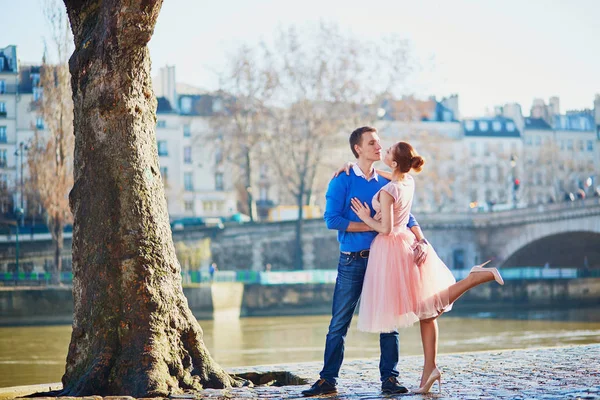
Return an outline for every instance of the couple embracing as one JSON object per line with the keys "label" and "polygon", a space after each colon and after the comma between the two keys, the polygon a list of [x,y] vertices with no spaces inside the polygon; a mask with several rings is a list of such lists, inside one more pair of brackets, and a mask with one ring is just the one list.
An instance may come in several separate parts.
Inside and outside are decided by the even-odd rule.
{"label": "couple embracing", "polygon": [[496,268],[474,267],[466,278],[458,282],[425,239],[417,222],[410,213],[415,188],[414,181],[409,172],[420,172],[425,161],[407,142],[398,142],[384,152],[383,161],[391,169],[392,173],[375,170],[373,164],[382,159],[382,149],[376,128],[362,127],[352,132],[349,140],[351,149],[358,161],[345,167],[346,172],[332,178],[326,196],[326,209],[324,217],[328,228],[337,230],[340,247],[340,255],[333,298],[332,315],[326,340],[324,363],[319,380],[302,393],[305,397],[337,392],[336,384],[343,359],[345,338],[354,312],[360,298],[358,330],[380,333],[381,356],[379,366],[383,392],[390,394],[405,393],[409,390],[398,382],[399,335],[397,330],[419,322],[424,354],[424,364],[419,387],[412,391],[426,394],[437,380],[441,391],[441,375],[436,362],[438,336],[437,319],[442,313],[451,309],[453,303],[468,290],[482,283],[495,280],[502,285],[503,281]]}

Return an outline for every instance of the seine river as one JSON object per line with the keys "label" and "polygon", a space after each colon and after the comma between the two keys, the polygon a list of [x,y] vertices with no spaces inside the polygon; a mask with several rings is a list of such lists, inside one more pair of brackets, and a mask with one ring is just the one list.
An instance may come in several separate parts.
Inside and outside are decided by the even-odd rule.
{"label": "seine river", "polygon": [[[448,353],[503,349],[540,347],[600,343],[600,309],[579,309],[555,311],[525,311],[500,314],[460,314],[454,311],[440,318],[440,353]],[[329,320],[329,316],[304,316],[298,317],[249,318],[230,321],[199,321],[205,332],[205,342],[216,361],[226,367],[312,361],[322,361],[325,336]],[[0,327],[0,387],[59,382],[63,373],[68,345],[70,340],[71,326],[30,326],[24,327]],[[378,335],[361,333],[356,330],[354,321],[346,341],[346,359],[373,357],[379,357]],[[421,354],[419,330],[417,326],[401,331],[401,356]]]}

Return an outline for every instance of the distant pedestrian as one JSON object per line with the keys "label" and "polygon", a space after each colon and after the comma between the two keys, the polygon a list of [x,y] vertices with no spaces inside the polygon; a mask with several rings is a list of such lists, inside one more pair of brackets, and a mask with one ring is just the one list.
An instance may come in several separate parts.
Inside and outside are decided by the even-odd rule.
{"label": "distant pedestrian", "polygon": [[271,264],[269,263],[268,262],[265,266],[265,272],[270,272],[271,270]]}
{"label": "distant pedestrian", "polygon": [[210,266],[209,269],[210,280],[213,281],[214,279],[214,275],[215,273],[218,269],[217,264],[213,262]]}

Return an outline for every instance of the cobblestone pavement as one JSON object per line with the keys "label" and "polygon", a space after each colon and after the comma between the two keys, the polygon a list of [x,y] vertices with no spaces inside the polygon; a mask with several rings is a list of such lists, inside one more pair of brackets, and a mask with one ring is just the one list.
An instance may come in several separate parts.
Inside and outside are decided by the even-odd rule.
{"label": "cobblestone pavement", "polygon": [[[419,399],[569,399],[600,399],[600,344],[568,347],[467,353],[439,356],[438,364],[442,372],[442,393],[437,393],[437,384],[434,385],[433,392],[427,395],[409,394],[388,396],[381,394],[377,359],[370,359],[346,361],[342,367],[337,394],[319,397],[333,400],[352,399],[398,399],[402,398]],[[234,373],[252,372],[287,371],[308,381],[306,385],[277,387],[271,386],[222,390],[207,389],[195,397],[215,400],[228,399],[295,399],[302,398],[301,392],[317,379],[322,363],[285,364],[229,369]],[[417,389],[423,357],[401,357],[399,366],[401,382],[410,389]],[[105,397],[104,400],[131,399],[127,397]],[[181,399],[194,396],[174,396]]]}

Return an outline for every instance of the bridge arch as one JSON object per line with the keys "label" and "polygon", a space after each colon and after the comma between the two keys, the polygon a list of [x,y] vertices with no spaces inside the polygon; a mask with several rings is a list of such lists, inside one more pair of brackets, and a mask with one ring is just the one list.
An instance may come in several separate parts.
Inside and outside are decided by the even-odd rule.
{"label": "bridge arch", "polygon": [[504,266],[543,265],[549,260],[553,266],[584,266],[584,256],[587,256],[589,265],[600,265],[600,217],[596,215],[591,215],[586,218],[565,219],[521,225],[500,233],[511,235],[503,241],[505,245],[497,249],[496,253]]}

